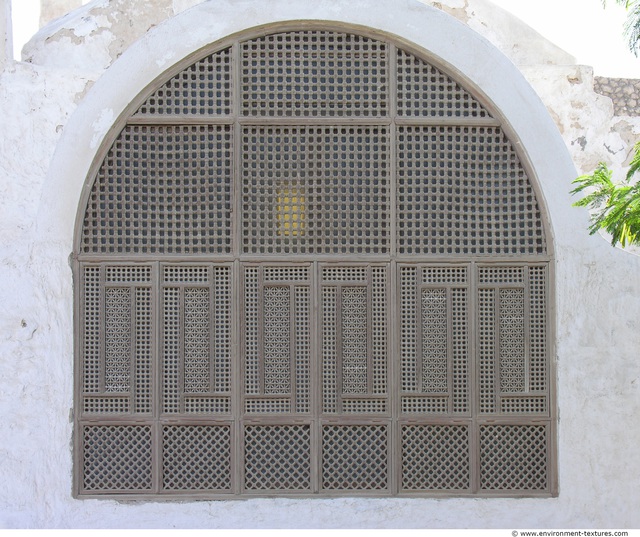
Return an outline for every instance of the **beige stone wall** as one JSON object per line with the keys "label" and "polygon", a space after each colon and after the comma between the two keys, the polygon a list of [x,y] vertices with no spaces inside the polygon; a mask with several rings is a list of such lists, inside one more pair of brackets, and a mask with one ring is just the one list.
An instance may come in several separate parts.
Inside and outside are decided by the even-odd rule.
{"label": "beige stone wall", "polygon": [[615,78],[595,77],[594,84],[594,88],[596,92],[612,99],[614,108],[614,114],[617,116],[640,116],[640,79]]}

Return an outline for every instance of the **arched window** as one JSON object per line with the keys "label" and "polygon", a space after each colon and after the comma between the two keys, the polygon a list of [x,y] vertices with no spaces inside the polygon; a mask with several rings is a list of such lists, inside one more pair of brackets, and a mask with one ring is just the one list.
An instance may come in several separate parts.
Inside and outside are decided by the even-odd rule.
{"label": "arched window", "polygon": [[550,365],[551,253],[539,199],[519,154],[492,106],[415,51],[378,37],[309,26],[235,38],[184,62],[142,96],[101,155],[88,182],[76,239],[77,358],[76,362],[75,491],[79,496],[224,498],[257,495],[547,495],[555,493],[554,420]]}

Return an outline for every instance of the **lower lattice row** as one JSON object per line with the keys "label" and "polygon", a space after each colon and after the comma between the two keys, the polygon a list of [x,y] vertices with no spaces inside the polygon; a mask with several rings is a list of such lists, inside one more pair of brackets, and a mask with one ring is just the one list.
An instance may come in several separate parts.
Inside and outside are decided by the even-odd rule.
{"label": "lower lattice row", "polygon": [[[233,475],[242,475],[242,493],[314,493],[314,465],[320,465],[318,489],[320,494],[344,491],[391,493],[392,440],[388,424],[346,425],[326,425],[322,427],[319,449],[314,450],[312,426],[308,424],[288,425],[248,425],[244,427],[241,453],[234,457],[232,429],[230,425],[181,425],[163,426],[161,433],[161,464],[154,464],[153,446],[154,428],[150,425],[87,425],[83,428],[81,493],[175,493],[208,491],[214,494],[235,494]],[[430,491],[450,491],[471,492],[473,463],[479,464],[479,489],[484,491],[543,492],[548,489],[548,425],[480,425],[479,430],[479,458],[471,455],[470,425],[401,425],[397,467],[400,474],[399,492]],[[233,461],[239,461],[242,466],[237,473]],[[153,478],[156,472],[162,473],[158,480]]]}

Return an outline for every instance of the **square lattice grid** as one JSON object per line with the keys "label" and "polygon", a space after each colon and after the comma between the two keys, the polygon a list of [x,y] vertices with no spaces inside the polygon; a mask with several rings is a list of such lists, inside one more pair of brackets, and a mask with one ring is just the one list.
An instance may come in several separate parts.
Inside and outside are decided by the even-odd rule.
{"label": "square lattice grid", "polygon": [[[243,133],[242,248],[245,253],[264,254],[381,254],[389,251],[389,199],[387,161],[388,135],[385,127],[247,127]],[[297,229],[296,234],[282,232],[278,209],[283,189],[296,191],[299,199],[304,198],[305,226]]]}
{"label": "square lattice grid", "polygon": [[380,117],[386,115],[388,103],[388,64],[386,44],[366,37],[350,34],[310,30],[269,35],[241,43],[241,99],[243,116],[274,117]]}
{"label": "square lattice grid", "polygon": [[82,252],[97,254],[140,254],[199,253],[222,254],[231,252],[232,131],[230,127],[198,125],[194,126],[151,126],[129,125],[119,135],[105,159],[94,182],[88,202],[83,227]]}

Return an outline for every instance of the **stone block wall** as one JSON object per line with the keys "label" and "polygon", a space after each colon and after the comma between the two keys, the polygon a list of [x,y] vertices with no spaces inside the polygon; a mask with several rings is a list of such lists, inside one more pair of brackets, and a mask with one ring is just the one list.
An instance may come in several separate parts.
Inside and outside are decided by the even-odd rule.
{"label": "stone block wall", "polygon": [[640,79],[594,77],[594,90],[598,93],[612,99],[614,107],[614,115],[619,116],[640,116]]}

